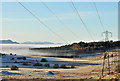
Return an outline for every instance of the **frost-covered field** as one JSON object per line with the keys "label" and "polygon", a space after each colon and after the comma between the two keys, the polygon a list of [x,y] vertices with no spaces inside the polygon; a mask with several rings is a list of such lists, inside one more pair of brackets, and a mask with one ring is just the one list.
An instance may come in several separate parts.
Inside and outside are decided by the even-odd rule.
{"label": "frost-covered field", "polygon": [[[82,65],[95,65],[87,62],[89,61],[85,60],[77,60],[77,61],[73,59],[74,60],[70,59],[56,58],[42,57],[36,57],[24,56],[10,55],[6,54],[2,56],[1,61],[2,59],[2,63],[1,67],[10,67],[11,65],[15,65],[22,68],[22,67],[27,68],[27,67],[32,68],[53,68],[54,63],[55,64],[59,64],[59,66],[63,64],[64,64],[69,67],[69,66],[73,65],[77,66]],[[39,63],[43,65],[41,66],[32,66],[36,63]],[[50,67],[47,67],[43,66],[47,63],[51,64],[50,65]],[[41,61],[43,58],[47,60],[47,62],[41,62]],[[23,60],[23,58],[24,57],[27,59]]]}
{"label": "frost-covered field", "polygon": [[[74,69],[70,67],[72,66],[70,65],[74,65],[76,69],[77,66],[96,65],[100,65],[95,63],[90,63],[86,60],[79,60],[63,58],[58,58],[42,57],[23,56],[15,55],[2,54],[1,57],[2,63],[1,67],[2,69],[7,68],[9,69],[9,71],[4,70],[2,71],[1,72],[2,75],[0,76],[16,76],[14,75],[21,76],[34,76],[34,78],[36,74],[38,78],[39,77],[41,76],[42,77],[47,76],[52,77],[50,76],[55,77],[53,76],[57,77],[50,71],[51,72],[47,71],[46,70],[49,69],[58,69],[56,70],[65,69]],[[12,65],[14,65],[18,67],[19,68],[26,68],[23,72],[23,70],[20,71],[20,69],[17,70],[17,74],[16,71],[12,70],[11,71],[10,69]],[[46,71],[40,71],[34,70],[30,71],[32,70],[28,70],[26,69],[28,68],[35,69],[46,69],[44,70]],[[54,64],[58,64],[60,66],[58,68],[54,68]],[[41,62],[42,59],[46,59],[48,61],[46,62]],[[39,66],[34,66],[34,64],[35,64],[38,63],[42,65]],[[51,67],[46,67],[45,65],[47,62],[50,66]],[[65,65],[66,67],[67,68],[62,68],[60,67],[61,65]],[[22,59],[25,58],[27,59]]]}
{"label": "frost-covered field", "polygon": [[[60,78],[66,79],[70,79],[68,78],[75,79],[85,78],[94,77],[98,77],[98,75],[101,75],[102,63],[103,62],[102,59],[96,60],[92,60],[97,57],[87,57],[90,59],[86,60],[83,57],[83,61],[82,59],[68,58],[57,58],[47,57],[35,56],[37,57],[30,56],[26,56],[12,55],[6,54],[1,56],[2,58],[2,64],[0,69],[2,69],[0,73],[2,77],[2,78],[9,79],[7,78],[18,79],[38,79],[36,78],[42,79],[40,78],[47,79],[62,79]],[[56,68],[52,67],[55,65],[53,64],[58,64],[60,66],[64,64],[68,68],[62,68],[60,67]],[[15,65],[20,69],[16,70],[12,70],[10,69],[11,65]],[[114,71],[116,66],[115,64],[111,65],[111,71]],[[39,63],[43,65],[38,66],[34,66],[35,63]],[[115,59],[119,59],[116,57],[114,58],[110,58],[111,62]],[[41,62],[41,61],[43,58],[47,60],[47,62]],[[43,66],[47,63],[50,64],[50,67]],[[76,68],[72,68],[69,66],[74,65],[75,67]],[[26,59],[23,59],[23,57],[26,57]],[[107,71],[106,69],[106,71],[105,74]]]}

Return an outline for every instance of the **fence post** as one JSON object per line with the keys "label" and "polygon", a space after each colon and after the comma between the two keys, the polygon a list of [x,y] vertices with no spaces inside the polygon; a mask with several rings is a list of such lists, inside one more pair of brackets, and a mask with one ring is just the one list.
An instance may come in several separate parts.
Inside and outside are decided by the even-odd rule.
{"label": "fence post", "polygon": [[110,74],[110,67],[109,56],[109,52],[108,54],[108,67],[109,71],[108,74]]}
{"label": "fence post", "polygon": [[102,77],[103,76],[104,68],[106,55],[106,51],[104,54],[103,61],[102,73]]}

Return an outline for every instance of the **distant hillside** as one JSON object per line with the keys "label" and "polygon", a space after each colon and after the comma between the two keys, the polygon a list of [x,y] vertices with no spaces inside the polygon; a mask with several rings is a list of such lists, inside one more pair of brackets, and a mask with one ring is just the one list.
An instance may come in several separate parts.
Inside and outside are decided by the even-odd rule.
{"label": "distant hillside", "polygon": [[41,48],[31,48],[31,50],[35,50],[48,51],[56,51],[64,53],[90,53],[100,51],[104,51],[108,49],[119,47],[120,47],[120,41],[114,41],[116,42],[110,41],[106,42],[93,42],[87,43],[83,42],[75,43],[68,45],[61,46],[59,47],[55,47]]}
{"label": "distant hillside", "polygon": [[0,40],[0,44],[20,44],[18,42],[14,42],[11,40]]}
{"label": "distant hillside", "polygon": [[55,44],[51,42],[32,42],[28,41],[30,42],[25,42],[21,43],[15,42],[11,40],[0,40],[0,44]]}
{"label": "distant hillside", "polygon": [[23,44],[55,44],[51,42],[22,42],[24,43],[20,43]]}

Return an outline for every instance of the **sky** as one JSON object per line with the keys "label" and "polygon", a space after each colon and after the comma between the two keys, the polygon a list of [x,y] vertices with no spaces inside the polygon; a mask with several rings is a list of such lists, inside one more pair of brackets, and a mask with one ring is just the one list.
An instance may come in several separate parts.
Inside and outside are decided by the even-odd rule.
{"label": "sky", "polygon": [[[105,28],[106,29],[103,29],[100,23],[95,7],[93,4],[93,2],[74,2],[74,4],[80,15],[82,19],[86,25],[88,30],[87,30],[79,18],[78,15],[73,7],[71,2],[44,2],[55,14],[55,15],[53,14],[40,2],[21,2],[25,7],[29,9],[32,13],[40,19],[40,21],[49,27],[50,28],[47,28],[43,25],[17,2],[3,2],[2,5],[2,18],[0,18],[1,21],[2,19],[2,39],[10,39],[18,42],[33,41],[42,41],[40,42],[47,41],[57,43],[69,43],[81,41],[103,41],[104,39],[104,35],[102,38],[101,34],[106,30],[112,32],[113,36],[108,39],[113,40],[117,40],[118,38],[118,3],[116,2],[95,2],[102,22]],[[60,21],[59,23],[58,19],[54,16],[56,15],[59,19]],[[61,21],[62,23],[62,24],[60,23]],[[91,37],[92,35],[93,39]]]}

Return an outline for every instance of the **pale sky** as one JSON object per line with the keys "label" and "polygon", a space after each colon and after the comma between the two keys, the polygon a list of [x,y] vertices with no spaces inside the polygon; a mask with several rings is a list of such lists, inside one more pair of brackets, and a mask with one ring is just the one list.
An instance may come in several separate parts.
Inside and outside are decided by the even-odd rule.
{"label": "pale sky", "polygon": [[[61,38],[57,36],[50,31],[40,23],[26,10],[19,4],[16,2],[6,2],[2,3],[2,15],[3,15],[1,19],[3,24],[2,35],[2,39],[10,39],[18,42],[31,41],[48,41],[56,43],[69,43],[77,41],[101,41],[105,38],[101,36],[101,33],[104,31],[100,24],[96,10],[92,2],[74,2],[74,4],[78,11],[81,17],[87,26],[88,29],[94,39],[94,40],[92,40],[90,36],[86,30],[84,26],[81,22],[76,12],[71,3],[72,2],[45,2],[45,3],[56,15],[60,20],[60,21],[64,23],[68,28],[65,28],[65,26],[59,22],[53,14],[40,2],[22,2],[22,4],[26,7],[32,12],[44,23],[56,33],[64,39],[66,41],[61,40]],[[109,39],[116,40],[118,39],[118,3],[116,2],[96,2],[96,5],[103,24],[105,28],[105,30],[107,30],[113,33],[113,37]],[[73,34],[69,31],[72,30]]]}

